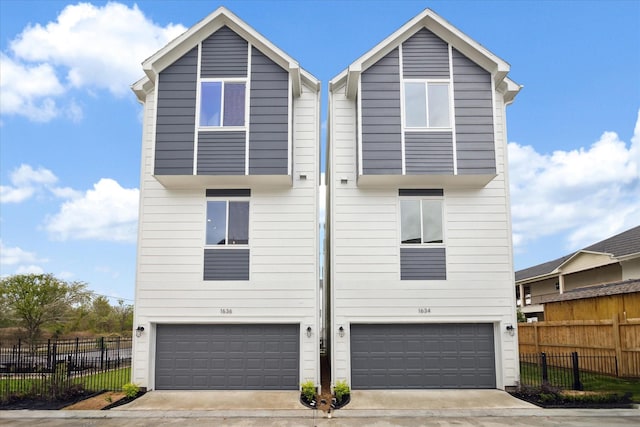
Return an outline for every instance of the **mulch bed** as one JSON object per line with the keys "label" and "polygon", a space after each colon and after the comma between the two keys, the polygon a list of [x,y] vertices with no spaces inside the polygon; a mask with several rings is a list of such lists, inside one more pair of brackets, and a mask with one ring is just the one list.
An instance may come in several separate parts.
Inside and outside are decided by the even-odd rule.
{"label": "mulch bed", "polygon": [[634,404],[628,396],[610,395],[608,401],[599,401],[577,400],[567,398],[560,395],[556,395],[551,399],[548,394],[544,398],[538,394],[513,392],[512,395],[517,398],[543,408],[548,409],[629,409],[634,408]]}
{"label": "mulch bed", "polygon": [[28,398],[11,398],[5,402],[0,402],[0,410],[21,410],[25,409],[34,410],[59,410],[65,407],[86,399],[96,396],[102,393],[101,391],[99,392],[84,392],[77,394],[70,398],[58,400],[51,400]]}

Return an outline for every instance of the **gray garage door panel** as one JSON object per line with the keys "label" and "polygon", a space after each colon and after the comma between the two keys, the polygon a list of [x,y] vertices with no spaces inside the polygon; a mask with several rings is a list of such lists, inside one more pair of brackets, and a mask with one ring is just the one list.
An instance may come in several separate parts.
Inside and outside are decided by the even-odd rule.
{"label": "gray garage door panel", "polygon": [[357,389],[426,389],[449,388],[495,388],[496,382],[493,324],[351,324],[351,356],[352,388]]}
{"label": "gray garage door panel", "polygon": [[156,338],[156,389],[187,390],[247,390],[251,389],[266,390],[297,390],[299,383],[299,324],[268,324],[266,325],[157,325]]}

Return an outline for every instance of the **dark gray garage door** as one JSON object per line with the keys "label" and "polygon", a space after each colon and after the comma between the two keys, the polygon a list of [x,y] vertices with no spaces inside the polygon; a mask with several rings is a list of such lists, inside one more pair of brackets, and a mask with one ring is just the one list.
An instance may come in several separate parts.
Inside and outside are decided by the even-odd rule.
{"label": "dark gray garage door", "polygon": [[298,389],[299,381],[299,325],[268,324],[270,325],[158,325],[156,336],[156,389],[187,390],[239,390],[246,389],[275,390]]}
{"label": "dark gray garage door", "polygon": [[391,325],[371,324],[351,324],[351,354],[352,388],[357,389],[423,389],[446,388],[495,388],[495,362],[493,328],[493,324],[395,324]]}

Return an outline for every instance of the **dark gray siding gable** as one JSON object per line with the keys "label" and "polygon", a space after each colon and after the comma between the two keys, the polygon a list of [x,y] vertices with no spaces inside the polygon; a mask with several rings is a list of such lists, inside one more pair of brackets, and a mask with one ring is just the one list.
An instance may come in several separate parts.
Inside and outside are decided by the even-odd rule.
{"label": "dark gray siding gable", "polygon": [[215,281],[244,281],[249,280],[249,249],[217,249],[205,249],[204,254],[204,280]]}
{"label": "dark gray siding gable", "polygon": [[157,83],[158,87],[155,155],[154,174],[159,175],[193,175],[193,167],[196,97],[198,48],[194,48],[165,69],[160,72]]}
{"label": "dark gray siding gable", "polygon": [[202,42],[201,67],[201,77],[206,78],[239,77],[247,77],[248,63],[248,42],[242,38],[225,25]]}
{"label": "dark gray siding gable", "polygon": [[444,132],[405,132],[405,162],[406,174],[410,175],[427,174],[453,174],[453,154],[452,135],[450,131]]}
{"label": "dark gray siding gable", "polygon": [[198,154],[197,175],[245,175],[246,141],[245,131],[217,131],[215,132],[199,132],[198,139]]}
{"label": "dark gray siding gable", "polygon": [[252,49],[250,103],[249,164],[249,175],[286,175],[288,171],[288,137],[289,127],[288,123],[289,87],[289,73],[255,48]]}
{"label": "dark gray siding gable", "polygon": [[396,48],[361,74],[361,97],[360,101],[362,120],[362,164],[363,174],[379,174],[383,175],[402,174],[401,127],[399,49]]}
{"label": "dark gray siding gable", "polygon": [[458,174],[495,174],[495,147],[494,136],[491,75],[486,71],[453,48],[452,53],[453,68],[456,144],[457,166]]}
{"label": "dark gray siding gable", "polygon": [[406,78],[444,78],[448,79],[450,76],[449,61],[448,44],[427,29],[422,29],[407,40],[402,45],[403,69],[403,76]]}
{"label": "dark gray siding gable", "polygon": [[446,280],[446,253],[445,248],[414,248],[402,247],[400,250],[401,280]]}

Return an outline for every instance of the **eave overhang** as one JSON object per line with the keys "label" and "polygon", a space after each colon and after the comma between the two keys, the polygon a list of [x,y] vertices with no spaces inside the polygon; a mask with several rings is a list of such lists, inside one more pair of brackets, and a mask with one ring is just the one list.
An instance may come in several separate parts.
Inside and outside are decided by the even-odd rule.
{"label": "eave overhang", "polygon": [[346,97],[353,100],[357,94],[359,77],[361,73],[374,64],[421,29],[426,28],[472,60],[485,70],[492,74],[497,88],[503,83],[501,91],[505,96],[505,102],[510,103],[522,87],[506,77],[510,69],[510,65],[505,61],[495,55],[452,25],[430,9],[425,9],[422,13],[415,17],[354,62],[345,70],[339,74],[329,82],[331,91],[346,82]]}
{"label": "eave overhang", "polygon": [[320,88],[320,81],[309,73],[301,69],[299,63],[276,46],[230,11],[224,7],[220,7],[169,43],[142,63],[144,72],[151,82],[155,84],[158,74],[213,33],[224,26],[229,28],[245,39],[278,65],[289,72],[291,77],[293,96],[298,97],[301,93],[303,83],[317,92]]}

